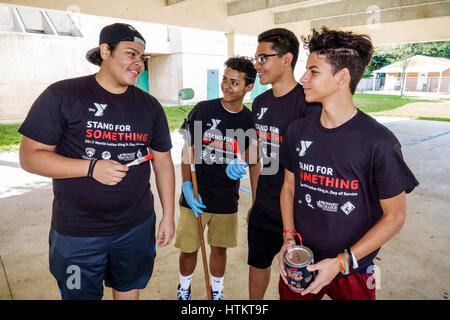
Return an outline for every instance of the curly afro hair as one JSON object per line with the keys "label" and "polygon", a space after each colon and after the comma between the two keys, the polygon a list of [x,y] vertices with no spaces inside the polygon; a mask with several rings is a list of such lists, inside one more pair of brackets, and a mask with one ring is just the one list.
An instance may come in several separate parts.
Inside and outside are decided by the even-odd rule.
{"label": "curly afro hair", "polygon": [[305,49],[311,53],[315,52],[325,57],[325,61],[332,66],[334,73],[338,72],[344,68],[348,68],[351,77],[350,86],[351,94],[355,93],[357,85],[362,77],[365,69],[372,58],[373,50],[373,46],[369,35],[356,34],[352,32],[347,32],[335,30],[331,30],[323,26],[319,31],[313,29],[312,35],[306,37],[302,37]]}
{"label": "curly afro hair", "polygon": [[245,80],[245,84],[246,86],[250,84],[255,83],[254,82],[256,78],[256,73],[257,73],[252,62],[249,58],[241,56],[237,56],[235,57],[231,57],[223,64],[227,67],[237,71],[242,72],[246,75],[244,76]]}

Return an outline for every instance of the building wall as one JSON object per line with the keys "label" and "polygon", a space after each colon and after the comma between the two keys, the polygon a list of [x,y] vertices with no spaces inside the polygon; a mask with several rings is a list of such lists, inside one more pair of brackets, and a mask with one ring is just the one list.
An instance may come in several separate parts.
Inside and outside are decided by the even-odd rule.
{"label": "building wall", "polygon": [[91,64],[85,59],[85,55],[88,50],[98,45],[99,33],[104,26],[115,22],[125,22],[133,24],[143,35],[147,42],[146,51],[158,54],[168,54],[170,51],[167,26],[141,22],[123,20],[119,19],[79,14],[75,16],[75,21],[84,37],[59,36],[50,34],[36,34],[13,31],[0,31],[0,123],[19,123],[23,120],[32,104],[44,89],[56,81],[83,76],[97,72],[99,68]]}
{"label": "building wall", "polygon": [[52,83],[63,79],[76,77],[92,73],[96,69],[83,61],[86,50],[83,49],[81,38],[57,37],[49,35],[40,35],[9,32],[0,32],[0,59],[1,63],[0,74],[0,122],[5,123],[13,123],[22,121],[34,101],[46,87]]}
{"label": "building wall", "polygon": [[[231,47],[227,35],[222,32],[172,26],[81,14],[77,14],[74,19],[84,37],[70,37],[45,34],[34,34],[11,31],[0,31],[0,60],[2,64],[0,71],[0,123],[17,123],[23,121],[31,105],[45,88],[56,81],[92,74],[98,71],[98,67],[89,63],[85,58],[86,51],[98,45],[99,33],[104,26],[116,22],[130,23],[137,28],[147,41],[146,52],[153,55],[148,61],[149,92],[164,105],[174,105],[178,103],[177,94],[179,89],[189,87],[194,89],[195,95],[194,99],[183,102],[193,104],[207,98],[207,84],[206,77],[208,69],[218,69],[220,82],[224,68],[224,64],[229,54],[253,56],[257,45],[256,37],[236,34],[232,34],[233,43]],[[245,99],[250,100],[250,93]]]}

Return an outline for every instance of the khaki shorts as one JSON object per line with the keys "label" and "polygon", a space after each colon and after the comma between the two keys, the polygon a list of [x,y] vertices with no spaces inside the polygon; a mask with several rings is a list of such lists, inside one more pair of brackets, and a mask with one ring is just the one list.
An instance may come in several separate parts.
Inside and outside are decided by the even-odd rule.
{"label": "khaki shorts", "polygon": [[[209,245],[218,247],[229,248],[237,246],[237,213],[227,214],[217,214],[204,212],[201,215],[203,231],[208,224],[207,240]],[[178,221],[176,232],[176,240],[174,246],[183,252],[190,253],[197,251],[200,247],[200,243],[197,220],[191,209],[180,206],[180,215]]]}

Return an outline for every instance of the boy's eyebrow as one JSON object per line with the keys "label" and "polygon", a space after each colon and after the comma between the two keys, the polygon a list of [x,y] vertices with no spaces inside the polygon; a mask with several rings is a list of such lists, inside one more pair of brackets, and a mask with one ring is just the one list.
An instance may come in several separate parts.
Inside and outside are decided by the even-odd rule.
{"label": "boy's eyebrow", "polygon": [[319,69],[319,67],[315,65],[310,66],[308,67],[307,65],[306,69],[313,69],[314,68]]}
{"label": "boy's eyebrow", "polygon": [[232,80],[239,81],[239,79],[237,78],[231,77],[229,78],[225,75],[223,75],[223,78],[226,78]]}
{"label": "boy's eyebrow", "polygon": [[142,53],[134,48],[130,47],[126,47],[126,49],[128,49],[132,50],[141,55],[144,55],[146,53]]}

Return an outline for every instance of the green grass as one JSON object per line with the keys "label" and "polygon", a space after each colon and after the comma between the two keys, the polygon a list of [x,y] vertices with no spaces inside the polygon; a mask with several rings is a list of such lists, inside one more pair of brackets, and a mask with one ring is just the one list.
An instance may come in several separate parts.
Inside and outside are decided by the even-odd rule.
{"label": "green grass", "polygon": [[354,101],[356,106],[363,111],[368,113],[373,112],[380,112],[395,109],[409,103],[416,102],[438,102],[438,100],[417,99],[414,97],[390,95],[374,94],[370,94],[358,93],[354,95]]}
{"label": "green grass", "polygon": [[[169,129],[171,132],[180,128],[186,116],[185,112],[183,111],[179,108],[175,106],[173,107],[164,107],[164,110],[166,114],[167,120],[169,125]],[[181,107],[188,112],[195,106],[192,105],[185,105]]]}
{"label": "green grass", "polygon": [[429,117],[420,116],[416,117],[410,117],[414,119],[427,120],[439,121],[450,122],[450,118],[436,117]]}
{"label": "green grass", "polygon": [[17,132],[18,128],[19,130],[20,124],[10,124],[6,125],[0,125],[0,152],[9,151],[17,151],[20,143],[21,137],[21,135]]}

